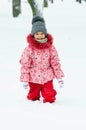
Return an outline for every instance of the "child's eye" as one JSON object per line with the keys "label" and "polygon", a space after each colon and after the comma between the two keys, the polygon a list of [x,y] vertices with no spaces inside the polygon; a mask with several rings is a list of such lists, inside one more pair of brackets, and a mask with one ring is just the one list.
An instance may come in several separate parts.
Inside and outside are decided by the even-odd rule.
{"label": "child's eye", "polygon": [[35,33],[35,35],[38,35],[38,33]]}
{"label": "child's eye", "polygon": [[41,33],[41,35],[44,35],[44,33]]}

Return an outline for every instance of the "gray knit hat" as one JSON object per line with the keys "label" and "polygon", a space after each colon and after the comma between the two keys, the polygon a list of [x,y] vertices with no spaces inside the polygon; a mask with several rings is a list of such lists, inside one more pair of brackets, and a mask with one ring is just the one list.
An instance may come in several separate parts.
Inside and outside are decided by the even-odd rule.
{"label": "gray knit hat", "polygon": [[32,28],[31,32],[32,36],[37,32],[42,32],[46,35],[47,34],[47,30],[45,24],[45,22],[43,18],[39,16],[34,16],[32,20]]}

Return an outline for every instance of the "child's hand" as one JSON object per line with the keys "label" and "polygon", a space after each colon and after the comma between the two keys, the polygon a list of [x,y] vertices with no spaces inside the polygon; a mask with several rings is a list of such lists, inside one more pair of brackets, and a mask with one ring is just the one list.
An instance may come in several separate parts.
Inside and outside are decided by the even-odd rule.
{"label": "child's hand", "polygon": [[28,89],[28,84],[29,83],[25,82],[23,84],[24,89]]}
{"label": "child's hand", "polygon": [[61,88],[63,87],[64,83],[63,79],[58,79],[58,83]]}

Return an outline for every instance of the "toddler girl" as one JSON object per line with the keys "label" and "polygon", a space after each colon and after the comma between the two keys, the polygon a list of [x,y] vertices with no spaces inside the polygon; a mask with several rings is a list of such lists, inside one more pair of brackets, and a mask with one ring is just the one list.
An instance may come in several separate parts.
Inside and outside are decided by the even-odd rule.
{"label": "toddler girl", "polygon": [[40,96],[44,97],[43,98],[43,102],[45,103],[48,102],[52,103],[55,102],[56,98],[56,94],[57,94],[56,90],[54,88],[53,83],[53,79],[56,78],[62,87],[63,83],[62,77],[64,77],[63,71],[61,70],[61,66],[59,60],[58,54],[54,46],[53,45],[53,37],[49,34],[47,32],[46,25],[45,27],[45,22],[43,18],[38,16],[34,16],[32,20],[32,27],[31,34],[28,35],[27,38],[28,45],[27,46],[24,50],[21,57],[20,61],[21,67],[21,74],[20,78],[21,82],[23,82],[24,87],[30,86],[29,87],[29,91],[27,97],[28,100],[37,101],[35,100],[40,100]]}

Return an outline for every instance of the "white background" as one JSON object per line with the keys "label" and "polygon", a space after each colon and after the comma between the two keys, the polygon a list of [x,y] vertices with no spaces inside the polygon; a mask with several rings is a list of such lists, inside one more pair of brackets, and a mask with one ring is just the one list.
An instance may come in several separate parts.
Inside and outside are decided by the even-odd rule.
{"label": "white background", "polygon": [[0,0],[0,130],[85,130],[86,128],[86,70],[86,1],[81,4],[74,1],[76,0],[64,0],[62,3],[61,0],[56,0],[53,4],[49,4],[49,8],[44,9],[44,17],[46,21],[47,31],[52,34],[54,38],[54,44],[58,51],[62,66],[62,68],[65,74],[64,83],[65,83],[63,88],[60,88],[56,79],[54,81],[54,85],[57,92],[57,99],[55,104],[48,104],[50,103],[43,104],[42,101],[38,102],[32,102],[27,100],[26,98],[28,91],[23,88],[19,80],[20,72],[20,66],[19,61],[21,54],[23,50],[27,44],[26,41],[26,37],[31,30],[32,13],[28,3],[22,3],[22,14],[17,18],[12,18],[12,7],[11,3],[8,3],[8,0]]}

